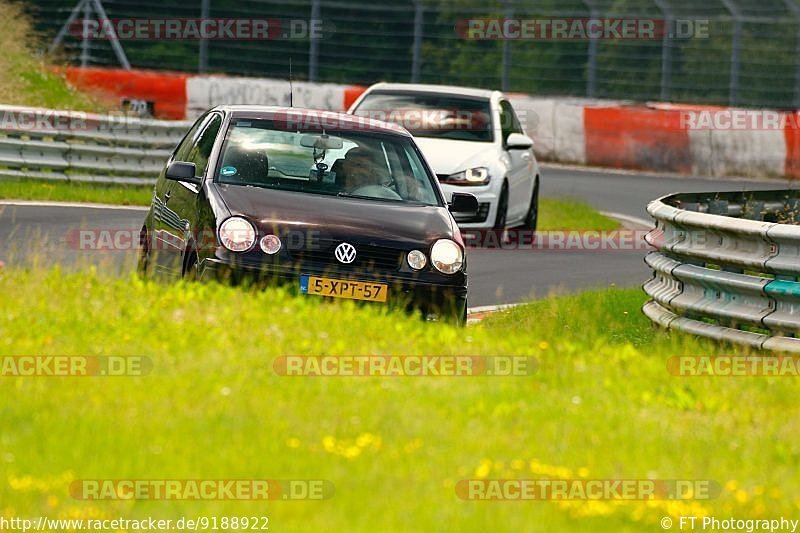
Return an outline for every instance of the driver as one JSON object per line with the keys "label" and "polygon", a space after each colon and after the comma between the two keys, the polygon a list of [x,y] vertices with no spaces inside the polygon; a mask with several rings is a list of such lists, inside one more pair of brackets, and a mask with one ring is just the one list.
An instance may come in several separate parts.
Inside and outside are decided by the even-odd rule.
{"label": "driver", "polygon": [[367,149],[360,147],[356,147],[346,153],[343,164],[344,176],[344,188],[351,192],[361,187],[368,185],[377,185],[379,181],[377,177],[377,172],[379,167],[372,153]]}

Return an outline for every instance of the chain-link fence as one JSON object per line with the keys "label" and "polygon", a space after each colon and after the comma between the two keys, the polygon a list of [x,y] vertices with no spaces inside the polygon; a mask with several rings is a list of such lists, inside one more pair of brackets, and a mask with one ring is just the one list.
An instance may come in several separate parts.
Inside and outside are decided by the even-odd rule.
{"label": "chain-link fence", "polygon": [[[119,31],[119,46],[133,67],[236,74],[281,78],[287,76],[290,57],[295,79],[366,84],[378,81],[412,81],[497,88],[539,95],[562,95],[634,100],[656,100],[783,108],[800,108],[800,0],[544,0],[540,1],[488,0],[372,0],[368,2],[340,0],[102,0],[108,18],[120,29],[120,22],[148,18],[151,31],[155,20],[181,21],[182,29],[192,20],[265,18],[281,30],[264,38],[243,37],[198,39],[195,34],[178,33],[168,38],[155,38],[153,32],[132,39]],[[58,47],[71,63],[120,67],[120,57],[108,35],[87,33],[80,20],[99,18],[90,0],[27,0],[44,42],[52,41],[73,12],[74,18]]]}

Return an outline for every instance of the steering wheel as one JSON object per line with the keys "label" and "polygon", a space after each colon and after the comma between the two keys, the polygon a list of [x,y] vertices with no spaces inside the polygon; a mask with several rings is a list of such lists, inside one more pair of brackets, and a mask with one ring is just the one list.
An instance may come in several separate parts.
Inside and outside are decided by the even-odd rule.
{"label": "steering wheel", "polygon": [[384,185],[364,185],[356,188],[351,191],[354,194],[362,196],[367,196],[386,199],[398,200],[402,200],[402,197],[393,190]]}

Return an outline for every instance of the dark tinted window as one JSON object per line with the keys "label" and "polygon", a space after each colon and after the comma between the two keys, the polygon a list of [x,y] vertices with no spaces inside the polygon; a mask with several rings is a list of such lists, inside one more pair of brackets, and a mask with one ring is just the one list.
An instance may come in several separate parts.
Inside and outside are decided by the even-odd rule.
{"label": "dark tinted window", "polygon": [[208,116],[204,115],[197,120],[192,126],[188,133],[184,137],[176,149],[173,158],[176,161],[185,161],[185,159],[181,159],[188,153],[199,130],[206,120]]}
{"label": "dark tinted window", "polygon": [[322,135],[317,127],[302,128],[288,120],[234,119],[226,134],[216,179],[220,183],[346,197],[359,197],[377,200],[439,205],[439,201],[430,175],[414,146],[413,140],[405,136],[389,135],[348,129],[338,131],[331,127]]}
{"label": "dark tinted window", "polygon": [[508,101],[504,100],[500,102],[500,117],[503,142],[505,143],[508,137],[512,133],[523,133],[520,123],[512,107]]}
{"label": "dark tinted window", "polygon": [[191,145],[187,153],[182,155],[182,161],[195,163],[196,169],[195,173],[198,177],[203,176],[208,165],[208,161],[220,128],[222,123],[222,119],[220,115],[215,113],[209,117],[204,128],[195,141]]}

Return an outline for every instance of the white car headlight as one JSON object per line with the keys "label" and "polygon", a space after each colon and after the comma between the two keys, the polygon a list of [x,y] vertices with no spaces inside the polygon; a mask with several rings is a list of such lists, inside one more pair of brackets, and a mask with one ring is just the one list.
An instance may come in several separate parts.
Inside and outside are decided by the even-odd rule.
{"label": "white car headlight", "polygon": [[270,234],[263,237],[260,241],[260,246],[262,250],[267,254],[272,255],[279,251],[282,245],[280,238],[276,235]]}
{"label": "white car headlight", "polygon": [[485,167],[475,167],[447,176],[444,183],[459,185],[486,185],[490,180],[489,169]]}
{"label": "white car headlight", "polygon": [[251,249],[255,243],[256,239],[256,231],[253,225],[247,220],[241,217],[236,216],[226,219],[220,226],[218,232],[219,241],[227,249],[234,252],[242,252]]}
{"label": "white car headlight", "polygon": [[427,263],[427,258],[423,252],[419,250],[413,250],[407,254],[407,260],[410,267],[415,270],[420,270],[424,268]]}
{"label": "white car headlight", "polygon": [[441,272],[447,274],[452,274],[456,273],[462,268],[464,260],[463,252],[460,246],[453,241],[448,239],[440,239],[434,243],[431,249],[431,261],[434,267]]}

